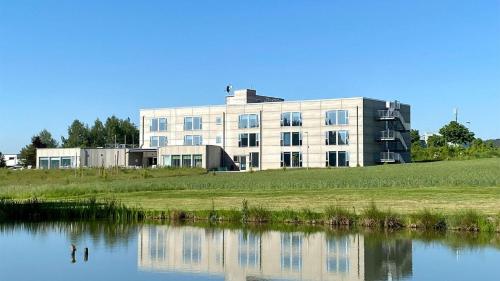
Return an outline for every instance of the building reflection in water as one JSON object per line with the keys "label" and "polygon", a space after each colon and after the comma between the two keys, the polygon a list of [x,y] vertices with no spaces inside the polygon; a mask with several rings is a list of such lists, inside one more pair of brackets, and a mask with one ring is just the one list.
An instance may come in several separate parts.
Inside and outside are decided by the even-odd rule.
{"label": "building reflection in water", "polygon": [[140,270],[149,271],[197,272],[223,276],[227,281],[272,279],[311,280],[396,280],[412,275],[412,247],[411,240],[377,240],[358,234],[350,234],[343,236],[331,237],[322,232],[309,234],[269,231],[261,233],[242,230],[218,229],[210,229],[194,227],[158,226],[145,226],[139,231],[138,248],[138,265]]}

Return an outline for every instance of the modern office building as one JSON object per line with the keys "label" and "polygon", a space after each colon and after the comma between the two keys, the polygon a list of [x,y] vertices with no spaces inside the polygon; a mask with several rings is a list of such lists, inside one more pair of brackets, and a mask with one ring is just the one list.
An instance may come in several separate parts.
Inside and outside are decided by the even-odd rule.
{"label": "modern office building", "polygon": [[402,163],[410,161],[410,106],[397,102],[389,102],[361,97],[353,98],[289,101],[278,98],[257,95],[255,90],[236,90],[233,95],[227,96],[225,105],[173,108],[140,109],[140,142],[142,148],[158,149],[158,158],[154,160],[160,166],[197,166],[211,169],[218,168],[243,171],[252,169],[256,170],[303,167],[349,167],[372,165],[379,163]]}

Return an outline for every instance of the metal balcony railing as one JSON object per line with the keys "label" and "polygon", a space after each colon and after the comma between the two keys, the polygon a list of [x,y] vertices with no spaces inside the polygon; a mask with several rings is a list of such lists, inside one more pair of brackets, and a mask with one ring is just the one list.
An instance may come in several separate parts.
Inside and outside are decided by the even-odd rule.
{"label": "metal balcony railing", "polygon": [[377,116],[378,120],[399,120],[403,126],[405,130],[410,130],[410,125],[407,123],[406,122],[402,114],[397,110],[377,110]]}
{"label": "metal balcony railing", "polygon": [[405,149],[406,150],[408,150],[408,146],[404,138],[401,133],[401,132],[393,130],[383,130],[385,131],[380,131],[380,134],[378,140],[381,141],[394,141],[399,140]]}
{"label": "metal balcony railing", "polygon": [[400,154],[399,153],[391,152],[381,152],[380,155],[380,162],[385,163],[392,163],[401,162],[402,158]]}

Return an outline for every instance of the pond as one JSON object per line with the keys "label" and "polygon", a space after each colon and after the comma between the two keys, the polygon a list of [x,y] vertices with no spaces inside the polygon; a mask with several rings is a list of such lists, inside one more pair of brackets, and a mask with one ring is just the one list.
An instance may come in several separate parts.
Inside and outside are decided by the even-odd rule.
{"label": "pond", "polygon": [[[119,280],[123,281],[140,280],[367,280],[500,280],[500,239],[498,234],[483,235],[458,233],[420,233],[408,231],[389,233],[378,232],[334,230],[322,228],[288,228],[283,230],[222,227],[133,224],[80,223],[52,223],[0,224],[0,280]],[[76,251],[72,255],[71,244],[76,245]],[[88,247],[88,256],[84,253]]]}

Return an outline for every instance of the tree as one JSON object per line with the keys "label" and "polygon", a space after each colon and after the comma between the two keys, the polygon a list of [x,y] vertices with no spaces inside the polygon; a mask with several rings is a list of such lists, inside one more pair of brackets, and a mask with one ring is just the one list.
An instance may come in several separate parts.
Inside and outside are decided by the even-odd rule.
{"label": "tree", "polygon": [[413,144],[420,143],[420,135],[419,130],[413,129],[411,129],[410,132],[411,143]]}
{"label": "tree", "polygon": [[129,118],[125,119],[120,119],[115,116],[110,116],[112,117],[107,118],[105,125],[106,137],[106,144],[114,144],[115,142],[118,144],[124,144],[128,143],[128,144],[137,142],[139,137],[139,131],[136,127],[130,120]]}
{"label": "tree", "polygon": [[58,147],[58,142],[53,138],[51,133],[48,130],[44,129],[38,134],[38,135],[40,139],[41,143],[45,144],[47,148],[54,148]]}
{"label": "tree", "polygon": [[3,156],[2,152],[0,152],[0,168],[5,168],[6,166],[6,161],[4,155]]}
{"label": "tree", "polygon": [[93,126],[91,127],[90,132],[89,142],[91,147],[104,147],[106,144],[106,131],[104,126],[102,122],[98,119],[96,119]]}
{"label": "tree", "polygon": [[38,135],[33,136],[31,140],[31,143],[27,145],[21,150],[20,155],[24,166],[28,166],[31,165],[32,167],[36,167],[36,149],[39,148],[47,148],[48,146],[45,142],[44,144],[38,133]]}
{"label": "tree", "polygon": [[463,145],[471,143],[474,139],[474,133],[470,131],[467,127],[455,121],[451,121],[450,123],[442,127],[439,132],[443,137],[446,143],[451,143],[459,145]]}
{"label": "tree", "polygon": [[62,146],[66,148],[81,147],[89,147],[90,132],[87,125],[76,119],[68,128],[68,138],[62,137]]}
{"label": "tree", "polygon": [[430,147],[442,147],[446,145],[446,141],[445,140],[442,136],[438,135],[432,135],[428,137],[427,142],[427,146]]}

